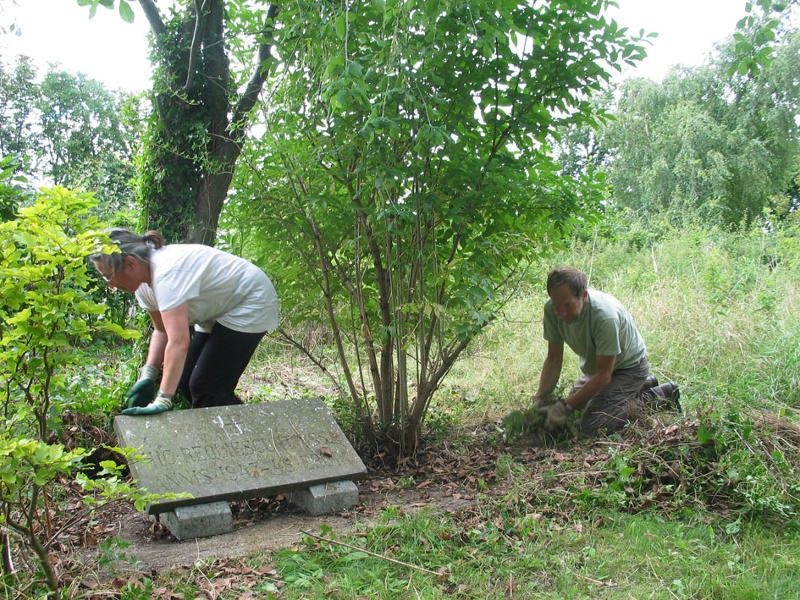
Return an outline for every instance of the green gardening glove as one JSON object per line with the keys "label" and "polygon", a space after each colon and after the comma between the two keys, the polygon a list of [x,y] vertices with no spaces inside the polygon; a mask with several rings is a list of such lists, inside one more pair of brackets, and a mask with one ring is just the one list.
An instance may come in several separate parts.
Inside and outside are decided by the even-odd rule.
{"label": "green gardening glove", "polygon": [[144,407],[152,402],[156,391],[156,381],[149,379],[140,379],[126,394],[128,408],[135,407]]}
{"label": "green gardening glove", "polygon": [[156,383],[160,376],[160,369],[152,365],[144,365],[141,370],[140,378],[126,394],[127,404],[127,408],[136,407],[145,407],[153,401],[156,391]]}
{"label": "green gardening glove", "polygon": [[158,396],[146,406],[135,406],[127,408],[122,411],[122,415],[133,416],[141,416],[154,415],[169,410],[172,406],[172,400],[170,396],[159,392]]}

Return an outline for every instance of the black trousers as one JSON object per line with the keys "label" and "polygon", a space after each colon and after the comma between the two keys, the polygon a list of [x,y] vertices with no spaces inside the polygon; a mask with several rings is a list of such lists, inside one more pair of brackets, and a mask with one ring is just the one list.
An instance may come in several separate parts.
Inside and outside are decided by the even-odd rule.
{"label": "black trousers", "polygon": [[190,400],[193,408],[241,404],[241,400],[233,393],[239,380],[260,341],[267,332],[255,333],[245,333],[235,331],[216,323],[210,333],[194,332],[189,346],[183,371],[177,390]]}

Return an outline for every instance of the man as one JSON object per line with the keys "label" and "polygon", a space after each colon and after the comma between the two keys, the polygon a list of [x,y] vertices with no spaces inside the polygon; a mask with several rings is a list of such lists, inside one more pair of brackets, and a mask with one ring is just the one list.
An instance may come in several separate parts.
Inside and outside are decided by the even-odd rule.
{"label": "man", "polygon": [[[612,431],[620,428],[630,419],[632,409],[645,404],[657,410],[670,406],[680,411],[678,386],[671,382],[659,386],[655,376],[648,376],[649,366],[645,344],[630,315],[615,297],[587,287],[587,275],[573,267],[558,267],[550,273],[547,280],[548,299],[544,308],[544,337],[548,343],[548,352],[542,368],[538,390],[534,398],[534,406],[546,414],[545,427],[550,430],[563,426],[574,409],[585,408],[579,427],[583,433],[592,434],[601,429]],[[583,374],[575,383],[566,400],[553,403],[553,392],[561,374],[564,342],[580,357],[580,367]]]}

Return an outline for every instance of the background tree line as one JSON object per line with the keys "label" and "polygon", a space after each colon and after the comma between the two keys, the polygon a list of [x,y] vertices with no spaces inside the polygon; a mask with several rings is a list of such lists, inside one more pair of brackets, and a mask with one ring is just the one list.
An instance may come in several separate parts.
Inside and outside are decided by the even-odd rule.
{"label": "background tree line", "polygon": [[[99,201],[98,210],[109,219],[120,211],[138,211],[137,172],[136,160],[141,146],[141,120],[144,109],[142,99],[107,88],[101,83],[53,66],[41,75],[27,57],[19,56],[14,62],[0,65],[0,154],[10,175],[24,176],[31,191],[40,185],[56,185],[93,192]],[[10,217],[11,207],[7,205],[4,217]]]}
{"label": "background tree line", "polygon": [[771,60],[754,75],[730,71],[737,58],[737,41],[733,38],[720,46],[710,63],[696,68],[674,68],[660,84],[646,79],[630,79],[595,100],[615,117],[599,129],[574,127],[567,131],[560,144],[562,164],[567,172],[606,171],[610,187],[607,200],[617,208],[627,208],[656,219],[666,216],[674,221],[687,217],[728,228],[760,221],[768,211],[776,219],[786,219],[797,208],[800,161],[798,109],[800,101],[796,64],[800,51],[800,31],[780,29],[775,41]]}

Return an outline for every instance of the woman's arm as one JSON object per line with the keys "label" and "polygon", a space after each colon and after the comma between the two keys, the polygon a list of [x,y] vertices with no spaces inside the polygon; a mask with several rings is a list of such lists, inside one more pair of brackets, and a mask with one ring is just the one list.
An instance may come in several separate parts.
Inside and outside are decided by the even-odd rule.
{"label": "woman's arm", "polygon": [[161,314],[157,311],[147,311],[150,317],[154,327],[150,340],[145,364],[157,367],[160,373],[164,359],[164,351],[167,341],[167,336]]}
{"label": "woman's arm", "polygon": [[155,330],[151,339],[151,347],[148,352],[148,365],[151,357],[151,350],[158,350],[154,345],[157,333],[159,338],[163,338],[163,344],[160,352],[163,357],[163,371],[159,391],[171,396],[176,392],[184,366],[190,340],[188,314],[188,305],[184,303],[171,309],[158,313],[158,320],[154,319]]}

